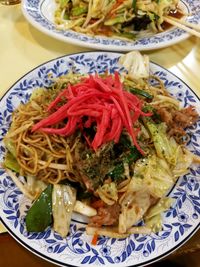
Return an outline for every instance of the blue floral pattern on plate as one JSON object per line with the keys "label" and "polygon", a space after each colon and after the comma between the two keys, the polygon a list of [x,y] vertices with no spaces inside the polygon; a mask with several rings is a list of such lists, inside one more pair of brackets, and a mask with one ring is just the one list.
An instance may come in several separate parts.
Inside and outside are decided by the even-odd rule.
{"label": "blue floral pattern on plate", "polygon": [[[142,50],[147,50],[156,49],[168,46],[176,43],[181,41],[185,39],[190,35],[181,29],[177,28],[171,28],[170,30],[148,37],[144,37],[139,39],[135,41],[131,41],[121,40],[114,38],[108,38],[101,36],[91,36],[84,34],[78,33],[71,30],[59,30],[55,23],[52,15],[56,6],[51,3],[55,0],[22,0],[22,10],[24,15],[31,24],[41,31],[55,38],[63,41],[81,46],[104,50],[119,51]],[[197,24],[200,23],[200,2],[197,0],[192,1],[190,0],[181,1],[184,8],[185,13],[191,14],[187,19],[189,22]]]}
{"label": "blue floral pattern on plate", "polygon": [[[142,266],[159,259],[168,254],[186,241],[199,227],[200,215],[200,166],[192,166],[189,173],[179,179],[177,183],[171,191],[169,195],[175,199],[174,205],[168,211],[163,214],[163,229],[159,233],[148,235],[142,235],[136,234],[124,239],[117,239],[101,236],[96,246],[91,246],[91,237],[86,235],[85,230],[86,223],[78,217],[75,216],[71,223],[70,234],[65,238],[63,238],[49,228],[45,231],[40,233],[27,233],[25,225],[25,215],[31,204],[29,200],[25,198],[4,170],[0,168],[0,212],[1,220],[11,234],[21,243],[36,254],[55,263],[65,266],[113,266],[113,264],[120,267],[133,265]],[[117,70],[121,71],[123,68],[117,64],[120,54],[105,52],[87,52],[61,57],[43,64],[27,74],[12,86],[0,101],[0,160],[3,160],[5,153],[5,147],[3,143],[3,137],[7,131],[11,122],[11,114],[16,107],[21,103],[27,102],[33,90],[39,87],[46,87],[50,86],[52,82],[50,78],[55,78],[67,73],[70,71],[82,73],[103,73],[106,69],[112,73]],[[158,76],[164,83],[166,87],[172,95],[181,101],[182,106],[194,105],[200,113],[199,100],[187,85],[167,70],[151,62],[151,72]],[[200,154],[200,120],[197,124],[188,129],[191,139],[188,144],[188,148],[199,156]]]}

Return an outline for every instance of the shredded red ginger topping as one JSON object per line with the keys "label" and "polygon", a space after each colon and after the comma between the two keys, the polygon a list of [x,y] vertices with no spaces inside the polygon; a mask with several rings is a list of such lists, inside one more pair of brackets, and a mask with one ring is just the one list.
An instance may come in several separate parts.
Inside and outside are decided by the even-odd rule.
{"label": "shredded red ginger topping", "polygon": [[[94,150],[96,150],[102,145],[112,140],[116,143],[118,142],[123,129],[125,128],[131,137],[134,145],[143,155],[144,153],[137,141],[137,135],[140,129],[134,129],[134,124],[140,116],[151,116],[151,113],[144,113],[142,110],[143,103],[137,96],[130,93],[123,89],[123,85],[117,72],[113,75],[108,75],[105,79],[96,74],[82,79],[77,85],[70,85],[59,94],[50,104],[48,108],[49,112],[53,110],[54,112],[34,125],[32,131],[39,130],[51,134],[56,134],[68,136],[74,133],[78,129],[90,128],[92,125],[96,125],[96,133],[92,141],[91,141],[84,135],[87,141]],[[53,128],[52,126],[62,121],[67,118],[67,124],[62,128]],[[66,99],[66,103],[61,106],[57,105],[63,103],[63,99]]]}

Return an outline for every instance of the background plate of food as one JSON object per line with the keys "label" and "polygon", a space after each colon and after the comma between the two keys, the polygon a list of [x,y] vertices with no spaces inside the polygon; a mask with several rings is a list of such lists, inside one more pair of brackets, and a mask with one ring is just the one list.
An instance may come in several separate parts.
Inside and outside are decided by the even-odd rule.
{"label": "background plate of food", "polygon": [[0,126],[1,132],[0,147],[1,173],[0,186],[0,213],[1,221],[13,237],[26,248],[40,257],[62,266],[141,266],[149,264],[166,256],[186,242],[199,229],[200,207],[200,192],[199,169],[200,142],[199,99],[186,84],[173,74],[159,65],[149,62],[148,57],[135,52],[124,55],[118,53],[100,52],[90,52],[69,55],[52,60],[37,67],[18,80],[0,100]]}
{"label": "background plate of food", "polygon": [[[187,0],[181,1],[176,0],[164,1],[138,1],[134,0],[118,1],[120,0],[112,1],[107,0],[103,1],[98,0],[92,1],[71,1],[41,0],[22,0],[22,10],[25,17],[29,22],[39,30],[59,40],[77,45],[96,49],[118,51],[145,50],[156,49],[172,45],[187,38],[189,34],[183,30],[182,21],[186,21],[195,24],[199,24],[200,20],[200,5],[199,1],[191,1]],[[170,26],[170,24],[177,23],[177,19],[181,27]]]}

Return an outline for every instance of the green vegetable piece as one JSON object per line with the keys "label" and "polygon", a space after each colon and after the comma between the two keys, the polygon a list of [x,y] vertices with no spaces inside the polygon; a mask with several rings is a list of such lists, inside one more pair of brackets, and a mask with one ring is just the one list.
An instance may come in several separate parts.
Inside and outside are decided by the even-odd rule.
{"label": "green vegetable piece", "polygon": [[112,25],[125,22],[125,20],[124,16],[120,16],[118,17],[112,18],[105,21],[104,24],[104,25],[108,26],[112,26]]}
{"label": "green vegetable piece", "polygon": [[148,99],[153,99],[153,96],[147,92],[143,90],[135,88],[131,88],[130,91],[131,93],[142,96]]}
{"label": "green vegetable piece", "polygon": [[121,178],[121,177],[124,172],[124,168],[123,163],[118,164],[108,175],[112,178],[112,179],[117,180]]}
{"label": "green vegetable piece", "polygon": [[124,172],[124,164],[122,163],[126,163],[131,164],[141,157],[141,155],[140,153],[135,146],[132,146],[127,143],[123,145],[125,145],[130,148],[130,153],[126,156],[128,157],[124,157],[123,161],[117,165],[116,166],[108,175],[113,179],[115,180],[119,180],[122,176]]}
{"label": "green vegetable piece", "polygon": [[78,16],[83,14],[87,12],[88,10],[89,9],[85,6],[86,7],[82,6],[83,7],[79,6],[81,7],[77,6],[73,8],[72,7],[71,14],[73,16]]}
{"label": "green vegetable piece", "polygon": [[142,111],[146,113],[151,112],[152,114],[152,116],[147,118],[146,116],[145,121],[149,121],[157,123],[157,124],[162,123],[161,117],[160,114],[158,114],[156,109],[153,107],[149,105],[147,105],[143,107]]}
{"label": "green vegetable piece", "polygon": [[52,224],[52,185],[48,185],[48,186],[40,195],[38,199],[34,202],[32,206],[28,211],[27,215],[26,216],[26,223],[27,231],[30,232],[41,232],[45,230],[48,226]]}
{"label": "green vegetable piece", "polygon": [[132,5],[134,13],[136,13],[137,9],[136,3],[137,5],[137,0],[133,0],[132,3]]}
{"label": "green vegetable piece", "polygon": [[[65,12],[63,18],[65,20],[69,20],[70,18],[69,14]],[[64,88],[65,88],[65,87],[64,86]]]}
{"label": "green vegetable piece", "polygon": [[20,165],[18,163],[16,159],[13,155],[12,153],[8,152],[7,152],[4,162],[4,166],[7,168],[12,170],[18,173],[19,173],[20,169]]}
{"label": "green vegetable piece", "polygon": [[65,8],[68,4],[69,0],[59,0],[59,3],[61,8]]}
{"label": "green vegetable piece", "polygon": [[12,139],[10,138],[5,137],[4,139],[4,143],[9,152],[15,157],[16,157],[16,153],[15,146]]}
{"label": "green vegetable piece", "polygon": [[140,158],[141,158],[142,155],[141,154],[137,149],[135,146],[131,146],[130,148],[130,152],[131,152],[129,156],[127,158],[127,162],[130,164],[134,162]]}
{"label": "green vegetable piece", "polygon": [[174,164],[175,158],[175,150],[172,146],[170,142],[170,140],[167,135],[164,126],[164,124],[160,124],[158,125],[148,120],[146,123],[146,125],[152,137],[152,140],[154,144],[156,151],[157,155],[161,158],[165,158],[169,164]]}

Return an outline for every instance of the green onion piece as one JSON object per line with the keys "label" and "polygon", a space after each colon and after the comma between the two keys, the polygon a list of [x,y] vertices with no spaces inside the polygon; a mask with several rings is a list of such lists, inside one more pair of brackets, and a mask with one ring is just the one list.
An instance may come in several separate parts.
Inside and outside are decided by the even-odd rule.
{"label": "green onion piece", "polygon": [[136,2],[137,4],[137,0],[133,0],[132,3],[132,5],[134,13],[136,13],[137,9]]}
{"label": "green onion piece", "polygon": [[89,9],[85,6],[86,7],[82,6],[82,7],[77,6],[73,8],[72,7],[71,14],[73,16],[78,16],[83,14],[87,12],[88,10]]}
{"label": "green onion piece", "polygon": [[135,88],[130,88],[132,89],[129,89],[131,93],[139,95],[149,99],[153,99],[153,96],[147,92],[143,90]]}

